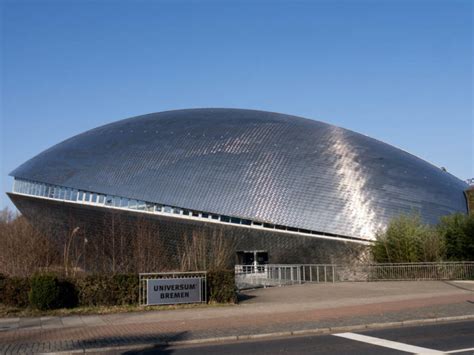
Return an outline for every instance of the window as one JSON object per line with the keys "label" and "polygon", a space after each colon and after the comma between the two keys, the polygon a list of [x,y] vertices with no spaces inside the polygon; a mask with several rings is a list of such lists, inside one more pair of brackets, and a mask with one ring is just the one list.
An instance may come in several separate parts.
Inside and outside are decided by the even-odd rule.
{"label": "window", "polygon": [[155,212],[161,212],[162,210],[162,206],[160,205],[155,205]]}
{"label": "window", "polygon": [[230,217],[228,216],[221,216],[220,220],[223,222],[230,222]]}
{"label": "window", "polygon": [[57,185],[54,189],[54,198],[59,199],[60,193],[60,189]]}
{"label": "window", "polygon": [[74,189],[73,188],[71,195],[71,200],[73,201],[77,201],[78,195],[78,190]]}
{"label": "window", "polygon": [[166,213],[172,213],[172,207],[166,206],[164,206],[163,211]]}
{"label": "window", "polygon": [[90,202],[90,194],[91,196],[90,192],[85,192],[84,199],[85,202]]}
{"label": "window", "polygon": [[98,203],[103,204],[105,203],[105,196],[103,195],[98,195]]}
{"label": "window", "polygon": [[122,198],[121,200],[120,207],[124,208],[128,208],[129,203],[129,199],[125,198]]}
{"label": "window", "polygon": [[112,205],[113,201],[113,196],[109,195],[108,194],[105,200],[105,205],[110,206]]}
{"label": "window", "polygon": [[120,202],[121,198],[117,196],[114,196],[113,201],[113,206],[116,207],[120,207],[121,201]]}
{"label": "window", "polygon": [[154,205],[150,203],[146,203],[146,208],[145,206],[146,211],[151,212],[153,212],[154,208]]}
{"label": "window", "polygon": [[97,203],[97,195],[96,193],[92,193],[91,196],[91,202],[93,203]]}

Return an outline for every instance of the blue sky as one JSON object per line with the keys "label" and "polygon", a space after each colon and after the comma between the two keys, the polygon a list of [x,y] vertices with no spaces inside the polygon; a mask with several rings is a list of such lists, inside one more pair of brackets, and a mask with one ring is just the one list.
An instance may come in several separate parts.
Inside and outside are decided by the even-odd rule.
{"label": "blue sky", "polygon": [[472,71],[473,54],[472,31],[473,6],[471,1],[450,0],[298,1],[99,1],[21,1],[2,0],[1,5],[1,173],[0,208],[11,205],[4,192],[11,190],[12,179],[7,176],[11,170],[48,147],[85,130],[126,117],[165,110],[198,107],[234,107],[267,110],[314,118],[363,133],[406,150],[438,166],[444,166],[452,173],[462,179],[474,177]]}

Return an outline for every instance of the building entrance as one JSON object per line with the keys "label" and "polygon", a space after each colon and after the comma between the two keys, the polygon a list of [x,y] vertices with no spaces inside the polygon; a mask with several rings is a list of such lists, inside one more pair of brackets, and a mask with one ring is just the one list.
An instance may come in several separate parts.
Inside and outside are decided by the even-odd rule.
{"label": "building entrance", "polygon": [[240,265],[251,265],[255,266],[267,264],[268,262],[268,252],[264,250],[255,250],[251,251],[237,251],[237,263]]}

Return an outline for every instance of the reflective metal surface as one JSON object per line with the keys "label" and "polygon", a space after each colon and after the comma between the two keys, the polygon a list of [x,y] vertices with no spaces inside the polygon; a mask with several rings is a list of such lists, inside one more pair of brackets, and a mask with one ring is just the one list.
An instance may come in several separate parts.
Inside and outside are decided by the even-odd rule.
{"label": "reflective metal surface", "polygon": [[97,128],[71,138],[49,149],[22,165],[10,174],[15,177],[100,193],[120,196],[190,209],[353,237],[371,239],[377,229],[386,225],[391,218],[402,213],[417,211],[426,222],[435,223],[440,216],[458,211],[466,213],[467,209],[463,191],[468,187],[464,182],[420,159],[394,147],[360,134],[324,123],[288,115],[258,111],[230,109],[195,109],[156,113],[123,120]]}

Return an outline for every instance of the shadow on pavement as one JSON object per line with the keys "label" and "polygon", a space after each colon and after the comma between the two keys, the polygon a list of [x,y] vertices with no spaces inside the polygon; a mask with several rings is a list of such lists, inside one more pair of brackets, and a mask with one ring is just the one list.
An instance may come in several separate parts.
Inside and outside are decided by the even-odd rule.
{"label": "shadow on pavement", "polygon": [[248,300],[252,299],[256,297],[255,295],[250,295],[242,293],[237,293],[237,301],[238,303],[247,301]]}
{"label": "shadow on pavement", "polygon": [[[163,342],[162,344],[157,344],[153,346],[143,348],[143,349],[134,350],[123,352],[122,354],[132,355],[135,354],[172,354],[173,350],[169,349],[171,345],[168,345],[168,342],[175,342],[186,338],[186,332],[182,332],[176,334],[172,336],[168,336]],[[159,343],[159,341],[156,342]]]}

